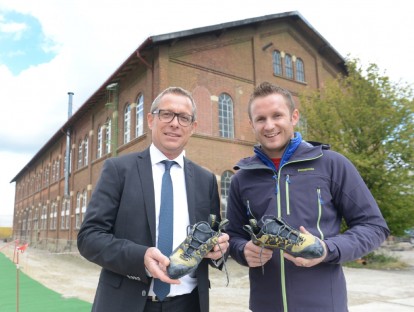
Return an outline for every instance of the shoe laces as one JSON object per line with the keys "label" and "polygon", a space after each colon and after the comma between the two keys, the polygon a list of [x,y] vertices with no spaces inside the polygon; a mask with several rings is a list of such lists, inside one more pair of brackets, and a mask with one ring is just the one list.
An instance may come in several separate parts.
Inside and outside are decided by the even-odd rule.
{"label": "shoe laces", "polygon": [[[277,236],[290,242],[294,245],[299,245],[303,243],[304,239],[300,234],[289,225],[281,218],[267,218],[263,223],[261,229],[263,233],[270,234]],[[265,247],[263,244],[259,254],[259,258],[262,270],[262,274],[264,275],[264,265],[262,261],[262,252]],[[278,227],[276,232],[274,229],[275,225]],[[257,225],[253,221],[253,224]],[[287,231],[287,233],[283,232]]]}
{"label": "shoe laces", "polygon": [[[205,222],[201,222],[196,226],[187,226],[187,236],[191,237],[188,248],[184,252],[182,256],[187,262],[192,256],[192,252],[199,250],[201,246],[207,242],[210,238],[216,235],[220,235],[222,229],[228,222],[228,220],[218,225],[218,229],[216,232],[213,228],[216,222],[214,218],[210,223]],[[226,264],[226,260],[224,258],[224,253],[219,244],[215,244],[218,245],[223,259],[223,266],[225,270],[227,281],[226,288],[229,284],[229,276]],[[202,232],[205,236],[205,240],[200,239],[194,235],[197,231]],[[205,225],[207,229],[200,228],[200,225]],[[191,233],[192,230],[192,235]]]}
{"label": "shoe laces", "polygon": [[[207,240],[214,236],[214,231],[212,230],[211,229],[207,223],[203,222],[202,223],[197,227],[193,227],[194,228],[191,235],[191,231],[192,227],[187,225],[187,235],[191,237],[188,248],[184,251],[183,257],[185,257],[187,261],[192,255],[192,253],[200,249],[201,246],[207,242]],[[204,241],[195,235],[196,231],[201,232],[203,233],[206,239]],[[199,226],[203,224],[209,227],[209,229],[204,230]]]}
{"label": "shoe laces", "polygon": [[[281,218],[279,219],[267,219],[264,223],[263,228],[262,226],[263,232],[263,233],[275,235],[276,236],[286,240],[291,243],[295,245],[299,245],[303,243],[304,239],[300,235],[297,230],[295,230],[282,219]],[[278,227],[276,231],[272,227],[275,223],[277,227]],[[281,223],[283,224],[279,224],[279,222]]]}

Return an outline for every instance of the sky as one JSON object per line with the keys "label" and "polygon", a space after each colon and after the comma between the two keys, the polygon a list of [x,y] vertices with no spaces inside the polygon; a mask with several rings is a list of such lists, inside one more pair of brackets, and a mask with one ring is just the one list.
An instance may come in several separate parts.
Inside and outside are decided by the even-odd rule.
{"label": "sky", "polygon": [[0,0],[0,226],[11,226],[14,207],[15,183],[9,183],[58,130],[66,122],[68,115],[68,92],[73,92],[73,113],[77,110],[135,50],[148,37],[200,27],[297,10],[311,26],[343,57],[358,58],[362,64],[376,63],[383,74],[389,77],[393,82],[412,85],[414,81],[414,67],[411,61],[414,54],[414,41],[412,37],[414,22],[412,16],[414,4],[405,0],[362,0],[259,0],[251,1],[229,0],[153,0],[149,1],[125,0],[114,1],[102,0],[32,0],[28,1]]}

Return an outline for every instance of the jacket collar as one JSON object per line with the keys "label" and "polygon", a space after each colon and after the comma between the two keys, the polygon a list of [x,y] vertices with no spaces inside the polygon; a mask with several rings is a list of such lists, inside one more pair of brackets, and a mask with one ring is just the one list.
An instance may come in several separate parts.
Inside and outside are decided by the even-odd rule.
{"label": "jacket collar", "polygon": [[[290,158],[296,150],[301,142],[302,142],[302,137],[300,133],[299,132],[295,132],[294,136],[290,141],[287,147],[284,152],[280,163],[280,167],[282,167],[284,163],[286,163]],[[275,171],[277,171],[272,160],[264,153],[260,145],[256,145],[254,148],[254,152],[263,163],[267,166]]]}
{"label": "jacket collar", "polygon": [[[329,145],[319,143],[315,142],[311,142],[303,141],[301,136],[299,132],[295,132],[295,138],[292,139],[284,153],[280,164],[280,168],[285,164],[291,161],[301,161],[309,159],[313,159],[319,157],[323,154],[323,149],[329,149]],[[235,170],[244,169],[266,169],[276,171],[273,163],[269,157],[265,154],[263,152],[259,145],[254,147],[255,155],[250,157],[245,158],[240,160],[234,167]]]}

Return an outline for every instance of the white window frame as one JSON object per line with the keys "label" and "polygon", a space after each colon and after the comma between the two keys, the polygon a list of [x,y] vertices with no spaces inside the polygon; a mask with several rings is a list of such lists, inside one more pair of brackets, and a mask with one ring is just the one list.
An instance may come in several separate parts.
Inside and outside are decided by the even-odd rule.
{"label": "white window frame", "polygon": [[105,127],[105,154],[109,154],[111,151],[111,134],[112,120],[109,118],[108,117]]}
{"label": "white window frame", "polygon": [[98,158],[102,157],[102,146],[103,130],[103,126],[99,126],[98,128],[97,137],[97,153],[96,158]]}
{"label": "white window frame", "polygon": [[220,94],[218,102],[219,106],[219,127],[220,137],[227,138],[234,138],[234,120],[233,109],[234,105],[231,96],[226,93]]}
{"label": "white window frame", "polygon": [[282,76],[283,74],[283,70],[282,61],[281,52],[277,50],[273,51],[273,73],[278,76]]}
{"label": "white window frame", "polygon": [[89,138],[87,135],[84,140],[84,164],[82,165],[87,166],[89,162],[88,163],[89,155]]}
{"label": "white window frame", "polygon": [[285,66],[285,76],[289,79],[293,79],[294,77],[293,65],[292,56],[290,54],[286,54],[284,58]]}
{"label": "white window frame", "polygon": [[136,130],[135,137],[139,137],[139,136],[143,135],[144,123],[144,98],[143,94],[140,94],[137,99],[136,108]]}
{"label": "white window frame", "polygon": [[75,218],[75,227],[76,229],[80,229],[81,222],[80,213],[81,198],[81,194],[82,193],[78,192],[76,197],[76,201]]}
{"label": "white window frame", "polygon": [[77,169],[82,168],[83,164],[83,140],[81,140],[78,145],[78,160]]}
{"label": "white window frame", "polygon": [[298,58],[297,58],[295,62],[296,74],[296,80],[300,82],[305,82],[305,78],[304,63],[302,59]]}
{"label": "white window frame", "polygon": [[131,139],[131,105],[129,104],[127,104],[124,110],[124,144],[129,143]]}

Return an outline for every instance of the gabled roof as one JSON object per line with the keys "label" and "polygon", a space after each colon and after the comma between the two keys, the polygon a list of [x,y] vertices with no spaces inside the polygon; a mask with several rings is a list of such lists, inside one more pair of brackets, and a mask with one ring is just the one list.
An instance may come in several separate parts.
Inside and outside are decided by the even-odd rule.
{"label": "gabled roof", "polygon": [[71,128],[76,122],[96,104],[100,102],[106,95],[106,87],[111,83],[120,81],[126,75],[139,63],[145,63],[145,60],[141,57],[141,53],[147,50],[151,50],[154,46],[211,33],[219,34],[229,30],[242,27],[259,25],[275,21],[276,20],[289,22],[292,26],[297,28],[301,32],[315,45],[319,53],[346,72],[345,63],[344,59],[305,19],[299,12],[295,11],[281,13],[246,19],[214,25],[148,37],[118,68],[86,101],[74,114],[36,154],[22,170],[13,178],[11,182],[15,182],[19,176],[27,170],[54,144],[63,136],[66,134],[67,129]]}
{"label": "gabled roof", "polygon": [[346,71],[344,58],[323,38],[319,32],[314,29],[298,11],[291,11],[293,12],[288,12],[269,15],[230,22],[209,26],[170,33],[149,37],[138,49],[138,51],[143,50],[146,48],[169,41],[173,41],[185,38],[193,37],[209,33],[214,33],[219,34],[227,30],[248,26],[258,25],[268,23],[277,20],[285,20],[300,30],[316,46],[319,53],[329,59],[343,70]]}

